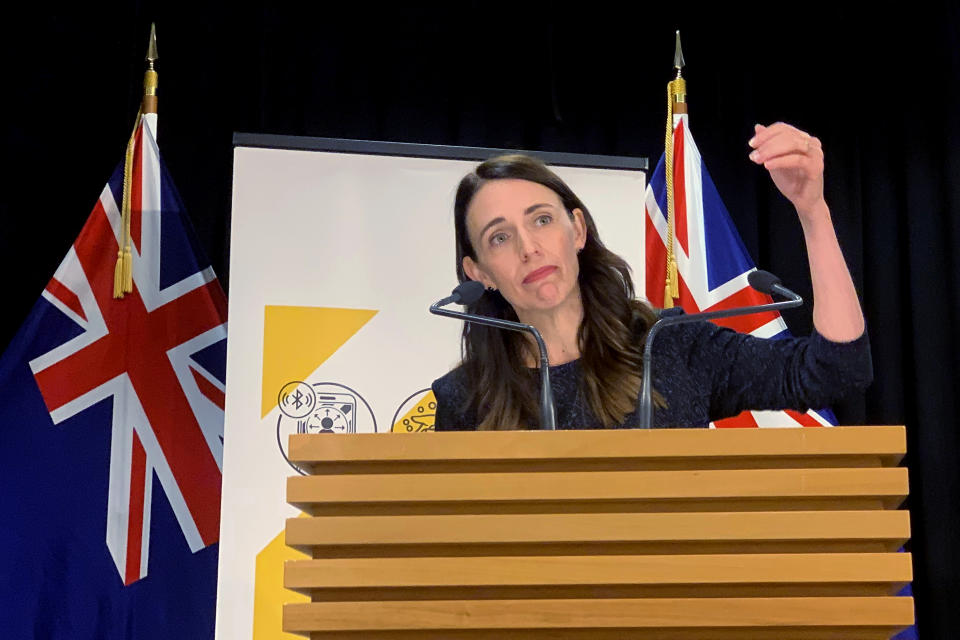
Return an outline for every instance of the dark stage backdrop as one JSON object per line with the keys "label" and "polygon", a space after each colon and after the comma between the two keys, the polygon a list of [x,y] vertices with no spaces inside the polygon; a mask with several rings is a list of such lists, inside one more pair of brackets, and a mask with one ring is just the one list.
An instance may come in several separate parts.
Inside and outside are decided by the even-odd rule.
{"label": "dark stage backdrop", "polygon": [[[5,172],[0,198],[0,251],[7,301],[0,325],[0,347],[8,343],[80,229],[123,150],[137,108],[150,20],[157,22],[160,59],[159,145],[220,279],[227,283],[233,131],[239,131],[428,143],[659,157],[663,146],[666,80],[670,79],[674,28],[683,32],[692,132],[753,259],[807,297],[811,287],[796,215],[746,156],[754,122],[788,121],[821,137],[825,149],[827,194],[841,242],[864,302],[877,374],[871,389],[837,409],[843,424],[907,424],[916,598],[921,638],[955,638],[960,598],[960,452],[957,421],[957,323],[960,311],[960,58],[960,9],[955,1],[926,3],[877,3],[847,9],[842,2],[789,3],[789,10],[717,2],[708,10],[677,1],[675,9],[587,2],[561,10],[561,3],[336,3],[332,6],[241,2],[208,7],[198,2],[75,3],[62,9],[45,3],[34,15],[5,19],[0,29],[5,115],[0,121]],[[810,331],[810,307],[786,317],[796,334]]]}

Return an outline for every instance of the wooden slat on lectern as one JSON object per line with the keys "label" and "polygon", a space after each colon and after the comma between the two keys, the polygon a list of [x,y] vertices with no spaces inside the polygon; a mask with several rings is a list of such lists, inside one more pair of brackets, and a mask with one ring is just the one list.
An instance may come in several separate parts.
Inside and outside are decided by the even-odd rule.
{"label": "wooden slat on lectern", "polygon": [[289,564],[285,573],[284,587],[297,590],[326,589],[413,587],[450,588],[490,586],[591,585],[698,585],[743,584],[771,585],[788,582],[816,585],[857,583],[880,583],[892,579],[904,584],[912,579],[911,556],[907,553],[812,554],[594,556],[567,556],[447,558],[443,557],[409,558],[346,558],[297,561]]}
{"label": "wooden slat on lectern", "polygon": [[[803,460],[816,467],[838,462],[854,462],[853,466],[896,466],[906,452],[905,432],[902,427],[835,427],[830,429],[809,428],[744,430],[740,429],[601,430],[588,432],[578,431],[520,431],[488,432],[405,433],[389,434],[353,434],[341,437],[316,437],[305,434],[290,436],[289,458],[319,474],[352,472],[370,465],[386,464],[395,468],[412,463],[455,463],[454,469],[466,471],[465,463],[496,462],[528,465],[537,461],[552,465],[572,465],[582,461],[625,460],[660,462],[682,461],[700,468],[723,461],[742,462],[744,458],[763,458],[774,467],[778,458],[790,461]],[[430,470],[430,464],[417,467],[420,472]]]}
{"label": "wooden slat on lectern", "polygon": [[840,540],[856,542],[875,541],[883,543],[891,549],[899,548],[909,537],[909,514],[904,511],[791,511],[783,512],[606,513],[408,516],[377,516],[298,518],[287,519],[285,544],[296,547],[347,545],[400,545],[515,544],[534,541],[541,543],[675,542],[743,542]]}
{"label": "wooden slat on lectern", "polygon": [[[286,500],[309,513],[332,512],[347,505],[355,511],[363,507],[379,507],[382,513],[391,508],[420,502],[437,507],[452,503],[465,513],[472,503],[587,503],[593,501],[697,501],[699,505],[721,500],[735,500],[741,503],[769,498],[784,503],[817,500],[824,506],[831,501],[839,508],[852,504],[851,499],[869,499],[871,508],[896,508],[908,494],[908,477],[906,468],[820,469],[763,469],[729,470],[557,472],[366,474],[303,476],[288,478]],[[572,505],[564,504],[556,507],[568,511]]]}
{"label": "wooden slat on lectern", "polygon": [[516,629],[578,629],[629,628],[661,632],[670,629],[686,629],[735,627],[748,633],[752,629],[775,629],[784,631],[822,626],[847,627],[865,626],[894,628],[912,622],[913,610],[911,599],[891,597],[843,598],[654,598],[649,599],[543,600],[414,601],[309,603],[285,605],[284,631],[360,631],[484,629],[508,631]]}

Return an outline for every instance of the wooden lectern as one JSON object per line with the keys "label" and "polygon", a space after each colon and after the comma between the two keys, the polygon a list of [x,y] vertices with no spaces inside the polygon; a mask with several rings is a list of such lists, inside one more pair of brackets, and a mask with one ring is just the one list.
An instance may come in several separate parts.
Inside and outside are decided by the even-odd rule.
{"label": "wooden lectern", "polygon": [[907,470],[897,466],[906,450],[903,427],[853,427],[816,429],[535,431],[330,435],[293,435],[289,458],[311,474],[288,479],[288,501],[312,516],[287,520],[286,543],[310,553],[311,559],[286,563],[284,585],[310,595],[312,602],[284,605],[283,630],[322,639],[498,638],[655,639],[881,639],[913,623],[913,598],[895,596],[912,577],[910,553],[897,552],[909,538],[909,513],[898,509],[908,492]]}

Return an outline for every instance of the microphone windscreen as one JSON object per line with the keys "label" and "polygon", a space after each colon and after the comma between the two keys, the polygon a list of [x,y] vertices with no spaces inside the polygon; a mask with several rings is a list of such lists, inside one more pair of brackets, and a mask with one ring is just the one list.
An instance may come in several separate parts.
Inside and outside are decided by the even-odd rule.
{"label": "microphone windscreen", "polygon": [[772,293],[772,287],[781,282],[779,278],[773,274],[769,272],[761,270],[757,270],[749,273],[748,278],[748,282],[750,286],[760,292],[768,295]]}
{"label": "microphone windscreen", "polygon": [[686,313],[682,307],[672,307],[658,310],[657,313],[658,319],[668,318],[683,315]]}
{"label": "microphone windscreen", "polygon": [[455,297],[454,303],[465,305],[470,305],[476,302],[484,293],[485,289],[481,282],[471,280],[467,280],[458,285],[451,294]]}

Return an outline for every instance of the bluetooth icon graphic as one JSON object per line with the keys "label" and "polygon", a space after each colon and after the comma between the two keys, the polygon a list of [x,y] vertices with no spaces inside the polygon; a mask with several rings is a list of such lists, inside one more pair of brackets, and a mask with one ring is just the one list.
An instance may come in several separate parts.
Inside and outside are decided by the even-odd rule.
{"label": "bluetooth icon graphic", "polygon": [[295,381],[286,384],[281,390],[278,396],[278,406],[283,414],[291,418],[298,419],[303,418],[310,414],[316,405],[316,395],[312,387],[304,382]]}
{"label": "bluetooth icon graphic", "polygon": [[292,396],[295,408],[299,410],[304,403],[303,400],[304,396],[300,389],[297,389],[295,394]]}

